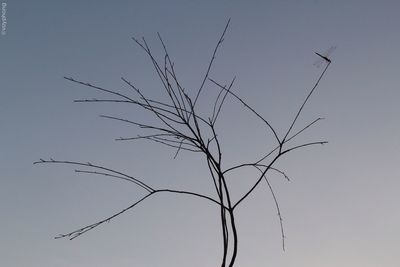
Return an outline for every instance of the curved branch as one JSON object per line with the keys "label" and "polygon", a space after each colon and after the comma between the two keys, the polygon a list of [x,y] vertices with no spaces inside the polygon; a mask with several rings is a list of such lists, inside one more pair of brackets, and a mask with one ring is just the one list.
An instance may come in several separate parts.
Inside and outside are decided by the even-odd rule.
{"label": "curved branch", "polygon": [[59,234],[61,235],[55,237],[55,239],[63,238],[67,237],[71,240],[72,240],[89,231],[106,222],[110,222],[110,220],[111,220],[127,211],[146,199],[147,198],[155,193],[156,192],[150,192],[139,200],[134,203],[128,207],[102,220],[79,229],[66,234]]}
{"label": "curved branch", "polygon": [[[89,162],[85,163],[72,161],[62,161],[50,159],[51,160],[47,160],[39,159],[41,160],[33,163],[34,164],[46,164],[50,163],[57,164],[63,164],[72,165],[83,166],[102,170],[107,171],[113,173],[117,175],[120,175],[128,179],[137,185],[150,193],[154,192],[155,190],[151,187],[136,178],[133,177],[118,171],[116,171],[112,169],[97,165],[95,165]],[[101,173],[96,173],[99,174]],[[113,175],[108,175],[111,176]]]}
{"label": "curved branch", "polygon": [[104,176],[111,177],[127,181],[134,183],[136,183],[130,179],[126,178],[126,177],[110,174],[102,172],[94,171],[80,170],[76,169],[75,172],[77,173],[92,174]]}
{"label": "curved branch", "polygon": [[[200,194],[192,192],[186,191],[167,189],[158,189],[160,190],[155,190],[149,193],[128,207],[108,217],[97,222],[83,227],[74,231],[70,232],[66,234],[61,234],[55,237],[56,239],[68,237],[71,241],[72,240],[93,229],[107,222],[108,223],[109,222],[116,217],[124,213],[146,199],[152,195],[156,195],[154,194],[164,192],[172,193],[189,195],[194,196],[211,201],[219,206],[222,204],[215,200],[210,197]],[[229,208],[223,206],[224,210]]]}
{"label": "curved branch", "polygon": [[198,197],[204,199],[208,200],[218,205],[218,206],[222,206],[223,208],[228,210],[228,208],[212,198],[205,195],[200,194],[198,193],[187,191],[178,190],[168,189],[158,189],[160,190],[155,190],[154,194],[155,193],[162,192],[167,192],[172,193],[189,195]]}
{"label": "curved branch", "polygon": [[104,92],[121,97],[128,100],[129,101],[135,102],[136,101],[127,96],[123,94],[116,92],[112,90],[107,89],[99,87],[100,86],[91,85],[93,84],[83,82],[75,79],[71,77],[65,77],[64,75],[64,79],[68,80],[72,82],[86,86],[100,91]]}
{"label": "curved branch", "polygon": [[250,106],[243,100],[237,95],[230,90],[229,90],[214,80],[210,78],[209,79],[209,80],[219,87],[223,90],[224,90],[228,93],[233,96],[240,102],[249,110],[265,123],[267,125],[274,135],[278,143],[281,144],[281,142],[275,130],[267,120],[266,120]]}
{"label": "curved branch", "polygon": [[262,173],[259,178],[255,183],[248,191],[248,192],[243,195],[236,203],[236,204],[233,205],[233,209],[234,209],[244,200],[251,194],[261,181],[268,170],[270,170],[272,166],[282,154],[281,153],[277,155],[266,168]]}
{"label": "curved branch", "polygon": [[289,181],[290,181],[290,179],[286,174],[286,173],[278,169],[273,167],[269,167],[268,165],[256,163],[246,163],[242,164],[239,165],[235,166],[234,166],[224,171],[223,174],[227,173],[236,169],[238,169],[244,167],[254,167],[256,168],[261,167],[270,168],[270,169],[275,171],[283,175],[286,180]]}
{"label": "curved branch", "polygon": [[[323,119],[324,118],[318,118],[308,124],[300,130],[294,134],[289,138],[285,140],[282,144],[282,145],[288,142],[297,136],[310,127],[317,122]],[[267,154],[257,161],[256,162],[257,164],[264,160],[268,157],[274,152],[281,147],[279,145],[277,146]]]}
{"label": "curved branch", "polygon": [[[272,186],[269,181],[265,175],[263,175],[264,178],[268,186],[274,201],[277,212],[278,217],[279,219],[281,232],[282,244],[283,251],[285,251],[285,236],[284,232],[283,219],[280,210],[279,204]],[[257,167],[256,167],[262,174],[263,172],[263,171]]]}
{"label": "curved branch", "polygon": [[284,154],[297,149],[313,145],[323,145],[329,143],[326,141],[319,141],[317,142],[312,142],[296,146],[283,151],[282,152],[281,154],[283,155]]}

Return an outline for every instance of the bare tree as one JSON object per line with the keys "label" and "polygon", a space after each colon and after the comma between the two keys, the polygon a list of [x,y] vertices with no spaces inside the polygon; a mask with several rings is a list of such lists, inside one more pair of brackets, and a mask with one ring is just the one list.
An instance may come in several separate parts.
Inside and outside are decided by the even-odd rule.
{"label": "bare tree", "polygon": [[[101,117],[136,126],[152,133],[131,138],[120,138],[116,140],[130,140],[143,139],[167,146],[175,150],[175,156],[184,152],[201,154],[207,164],[209,173],[217,198],[191,191],[184,191],[165,188],[152,188],[141,179],[104,166],[83,162],[56,160],[52,159],[46,160],[41,159],[33,164],[66,164],[78,167],[75,171],[81,173],[106,176],[123,180],[130,182],[146,191],[145,195],[128,207],[102,220],[65,234],[55,237],[74,239],[131,209],[148,198],[160,193],[182,194],[203,199],[219,207],[219,212],[223,249],[221,267],[234,266],[238,250],[238,236],[235,213],[236,208],[245,201],[264,180],[268,186],[274,201],[280,223],[283,250],[285,247],[285,237],[281,214],[275,194],[267,177],[270,172],[277,172],[289,180],[284,172],[274,167],[275,163],[284,155],[292,151],[306,147],[325,144],[327,141],[316,141],[288,147],[289,142],[322,119],[318,118],[305,125],[299,130],[293,133],[294,127],[304,108],[330,65],[331,61],[328,57],[317,53],[325,63],[325,67],[314,85],[308,93],[283,136],[279,136],[277,132],[269,121],[248,104],[236,93],[232,91],[235,80],[234,77],[226,86],[210,77],[210,71],[213,65],[218,50],[223,42],[230,21],[228,21],[215,47],[200,86],[192,97],[182,85],[175,71],[173,62],[159,33],[158,37],[163,49],[163,60],[157,60],[145,39],[131,39],[146,53],[152,64],[168,100],[164,102],[152,99],[148,97],[130,81],[122,77],[122,81],[133,90],[135,96],[108,89],[69,77],[63,77],[67,80],[107,94],[111,98],[99,99],[89,99],[75,100],[75,102],[90,102],[125,103],[135,105],[154,115],[158,122],[157,124],[149,124],[130,120],[120,117],[102,115]],[[276,147],[254,162],[246,162],[224,169],[221,164],[223,158],[219,138],[216,127],[221,110],[228,97],[232,98],[240,103],[262,123],[271,132],[276,143]],[[236,201],[232,200],[228,176],[234,171],[244,167],[253,168],[259,172],[253,185]],[[209,114],[199,114],[196,104],[207,82],[217,88],[219,92],[209,110]]]}

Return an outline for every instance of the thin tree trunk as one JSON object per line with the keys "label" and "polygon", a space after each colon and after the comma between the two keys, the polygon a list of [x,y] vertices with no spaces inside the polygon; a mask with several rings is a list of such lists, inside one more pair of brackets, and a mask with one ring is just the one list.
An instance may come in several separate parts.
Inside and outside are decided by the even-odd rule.
{"label": "thin tree trunk", "polygon": [[234,215],[233,210],[231,210],[229,211],[230,217],[230,221],[233,237],[233,250],[231,259],[229,265],[229,267],[233,267],[234,264],[236,259],[238,248],[238,239],[237,232]]}

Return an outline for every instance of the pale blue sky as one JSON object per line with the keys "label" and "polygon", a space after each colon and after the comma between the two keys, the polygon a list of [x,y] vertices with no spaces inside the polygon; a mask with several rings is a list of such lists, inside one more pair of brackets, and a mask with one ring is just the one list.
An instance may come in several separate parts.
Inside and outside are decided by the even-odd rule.
{"label": "pale blue sky", "polygon": [[[75,174],[71,166],[33,166],[33,162],[41,158],[87,161],[106,165],[142,178],[152,186],[191,190],[213,195],[204,164],[198,157],[183,153],[173,161],[174,151],[147,142],[117,143],[114,138],[137,135],[141,130],[98,118],[99,114],[123,115],[143,121],[149,119],[145,114],[110,105],[89,105],[73,103],[74,99],[100,97],[98,93],[66,81],[61,77],[70,76],[119,90],[126,90],[119,77],[124,76],[135,82],[150,96],[159,97],[160,89],[148,59],[129,37],[144,35],[156,51],[160,48],[156,35],[157,31],[162,34],[176,63],[176,68],[188,90],[198,87],[216,42],[228,18],[232,19],[225,41],[217,57],[211,76],[224,82],[237,75],[235,91],[262,114],[282,133],[320,72],[313,64],[318,59],[314,52],[337,46],[332,56],[332,65],[305,110],[298,126],[321,116],[327,118],[302,136],[298,141],[329,140],[329,145],[295,152],[277,164],[293,179],[289,184],[278,177],[270,177],[281,205],[287,235],[286,252],[282,252],[279,225],[272,199],[266,187],[261,187],[238,209],[239,253],[236,266],[317,267],[398,267],[400,234],[399,191],[400,128],[399,121],[400,18],[399,1],[67,1],[7,1],[7,35],[0,35],[0,130],[0,261],[2,266],[62,267],[113,266],[213,267],[218,265],[221,257],[221,243],[218,210],[204,201],[180,196],[158,195],[129,212],[73,241],[52,239],[57,235],[94,222],[127,206],[142,196],[143,192],[120,181]],[[264,128],[231,98],[221,118],[220,131],[225,136],[226,165],[257,158],[272,144]],[[252,174],[244,172],[232,178],[236,195],[243,191],[243,180]],[[207,91],[199,103],[207,108]]]}

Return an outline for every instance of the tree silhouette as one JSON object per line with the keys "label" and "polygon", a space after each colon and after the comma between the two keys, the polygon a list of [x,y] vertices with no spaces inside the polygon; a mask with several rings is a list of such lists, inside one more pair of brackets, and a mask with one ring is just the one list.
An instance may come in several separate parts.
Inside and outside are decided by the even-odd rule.
{"label": "tree silhouette", "polygon": [[[307,124],[293,134],[293,129],[304,107],[315,90],[331,63],[330,59],[317,53],[325,62],[325,67],[319,77],[301,105],[283,136],[279,136],[277,132],[267,120],[232,90],[235,81],[235,77],[225,86],[209,76],[217,53],[223,41],[230,22],[229,19],[215,47],[200,86],[192,97],[182,85],[175,71],[173,62],[159,33],[158,37],[163,49],[163,60],[157,60],[145,39],[131,39],[146,53],[152,64],[168,100],[164,102],[149,98],[131,82],[122,77],[122,81],[133,90],[135,97],[129,94],[103,88],[99,86],[77,80],[71,77],[63,77],[67,80],[107,94],[112,98],[100,99],[89,99],[75,100],[75,102],[92,102],[125,103],[135,105],[154,115],[158,122],[157,124],[150,124],[133,121],[120,117],[102,115],[101,117],[136,126],[152,133],[131,138],[120,138],[116,140],[130,140],[143,139],[167,146],[175,150],[175,157],[180,153],[199,153],[204,156],[217,198],[194,192],[152,187],[147,184],[141,179],[104,166],[84,162],[57,160],[51,159],[47,160],[41,159],[33,164],[67,164],[82,168],[74,171],[81,173],[106,176],[123,180],[130,182],[146,191],[145,195],[128,207],[102,220],[65,234],[55,237],[74,239],[131,209],[151,196],[162,193],[182,194],[206,200],[213,205],[217,205],[219,209],[223,249],[221,267],[234,266],[238,250],[238,235],[236,224],[235,209],[252,194],[262,181],[266,182],[272,195],[280,222],[282,246],[285,250],[285,237],[281,214],[275,194],[267,177],[269,172],[277,172],[289,180],[284,172],[273,166],[284,155],[292,151],[309,146],[326,144],[326,141],[316,141],[288,147],[289,142],[323,118],[318,118]],[[223,158],[220,143],[219,136],[215,127],[224,104],[229,97],[242,104],[250,112],[260,120],[272,134],[276,143],[276,147],[254,162],[246,162],[224,169],[221,163]],[[256,169],[259,173],[253,185],[236,201],[232,200],[228,176],[234,171],[244,167]],[[207,83],[215,86],[219,92],[216,98],[210,102],[209,114],[199,114],[196,104]]]}

